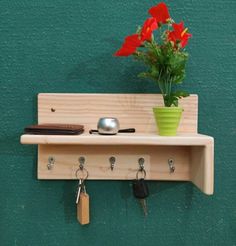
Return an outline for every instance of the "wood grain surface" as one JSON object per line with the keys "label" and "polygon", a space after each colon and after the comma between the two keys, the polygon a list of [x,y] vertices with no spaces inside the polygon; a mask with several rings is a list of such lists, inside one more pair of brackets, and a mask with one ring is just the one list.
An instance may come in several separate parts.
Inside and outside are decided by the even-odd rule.
{"label": "wood grain surface", "polygon": [[[156,133],[157,131],[153,115],[152,108],[156,106],[163,106],[163,97],[159,94],[85,94],[87,93],[79,94],[63,94],[43,93],[38,95],[38,123],[62,123],[81,124],[85,125],[85,131],[89,131],[89,129],[96,129],[97,125],[98,119],[102,117],[115,117],[119,119],[121,129],[122,128],[128,128],[135,127],[138,133]],[[178,130],[179,133],[197,133],[198,101],[197,95],[192,95],[179,101],[180,105],[184,110]]]}
{"label": "wood grain surface", "polygon": [[[201,190],[207,194],[213,194],[213,176],[214,172],[213,153],[214,140],[211,136],[202,135],[197,133],[198,98],[195,94],[179,101],[184,110],[182,118],[177,136],[167,137],[159,136],[157,132],[152,110],[154,106],[162,106],[162,99],[161,95],[155,94],[38,94],[38,120],[39,124],[46,123],[84,124],[85,128],[85,133],[73,136],[57,135],[32,135],[26,134],[21,137],[21,143],[26,144],[38,144],[38,179],[77,179],[82,177],[75,176],[79,167],[79,163],[78,159],[82,156],[86,159],[85,166],[89,174],[88,179],[109,180],[131,180],[135,178],[140,167],[138,162],[139,158],[144,158],[145,162],[146,179],[151,180],[160,180],[191,181]],[[136,128],[136,133],[120,133],[116,135],[108,136],[102,136],[98,134],[88,134],[89,129],[96,129],[97,122],[100,117],[116,117],[119,119],[121,128]],[[171,172],[168,162],[171,158],[174,162],[175,168],[174,172]],[[117,159],[113,171],[109,160],[113,156]],[[55,160],[53,167],[48,169],[48,161],[52,156]],[[84,175],[79,171],[80,175]]]}

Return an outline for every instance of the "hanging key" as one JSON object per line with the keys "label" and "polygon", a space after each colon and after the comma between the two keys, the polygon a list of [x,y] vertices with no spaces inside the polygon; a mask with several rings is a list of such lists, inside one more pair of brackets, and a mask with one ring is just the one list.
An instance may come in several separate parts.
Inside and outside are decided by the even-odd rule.
{"label": "hanging key", "polygon": [[147,208],[146,199],[149,195],[149,190],[146,181],[145,182],[144,178],[140,178],[142,179],[137,179],[133,181],[133,193],[136,198],[139,199],[141,205],[143,209],[145,217],[147,214]]}
{"label": "hanging key", "polygon": [[88,224],[89,222],[89,196],[86,192],[85,184],[85,180],[87,179],[89,174],[87,170],[87,169],[84,168],[84,157],[80,157],[79,162],[80,160],[80,167],[76,170],[75,174],[77,178],[79,181],[77,192],[76,205],[77,203],[77,219],[80,223],[82,225]]}
{"label": "hanging key", "polygon": [[76,200],[76,204],[78,204],[81,191],[82,179],[79,179],[77,191]]}

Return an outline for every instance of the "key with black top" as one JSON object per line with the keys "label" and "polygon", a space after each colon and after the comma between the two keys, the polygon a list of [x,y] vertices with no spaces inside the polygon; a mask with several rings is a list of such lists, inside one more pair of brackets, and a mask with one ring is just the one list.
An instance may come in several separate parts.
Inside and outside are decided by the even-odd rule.
{"label": "key with black top", "polygon": [[142,177],[141,179],[137,179],[133,181],[133,193],[136,198],[139,199],[141,205],[143,209],[145,217],[147,214],[147,206],[146,199],[149,195],[149,190],[146,182]]}

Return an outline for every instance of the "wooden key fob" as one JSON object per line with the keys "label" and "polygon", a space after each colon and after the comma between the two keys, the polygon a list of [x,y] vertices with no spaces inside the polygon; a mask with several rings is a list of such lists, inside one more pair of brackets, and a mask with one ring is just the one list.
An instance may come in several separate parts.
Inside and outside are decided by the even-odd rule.
{"label": "wooden key fob", "polygon": [[81,192],[79,197],[79,201],[77,205],[77,219],[81,225],[84,225],[89,224],[90,220],[89,215],[89,195],[87,193],[83,192]]}

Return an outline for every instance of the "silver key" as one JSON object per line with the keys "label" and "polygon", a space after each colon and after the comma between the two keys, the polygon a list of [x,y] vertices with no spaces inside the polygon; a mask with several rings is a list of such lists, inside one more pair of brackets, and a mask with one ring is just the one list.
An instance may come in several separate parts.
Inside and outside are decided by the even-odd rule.
{"label": "silver key", "polygon": [[82,183],[82,179],[79,179],[78,188],[76,200],[76,204],[80,203],[79,202],[79,200],[81,189]]}
{"label": "silver key", "polygon": [[145,216],[147,216],[148,212],[147,211],[147,204],[146,199],[139,199],[141,207],[142,207],[143,211]]}

